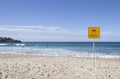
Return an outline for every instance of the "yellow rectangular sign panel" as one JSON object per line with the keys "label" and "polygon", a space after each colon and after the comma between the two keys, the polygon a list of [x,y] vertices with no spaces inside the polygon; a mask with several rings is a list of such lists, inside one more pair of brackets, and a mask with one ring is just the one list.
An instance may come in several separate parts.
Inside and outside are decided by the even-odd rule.
{"label": "yellow rectangular sign panel", "polygon": [[88,38],[100,38],[100,27],[88,27]]}

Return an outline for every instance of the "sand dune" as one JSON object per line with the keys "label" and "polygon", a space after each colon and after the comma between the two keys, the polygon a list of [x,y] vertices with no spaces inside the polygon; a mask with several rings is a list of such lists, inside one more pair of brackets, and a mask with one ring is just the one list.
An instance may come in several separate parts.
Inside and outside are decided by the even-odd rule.
{"label": "sand dune", "polygon": [[22,55],[0,55],[0,79],[120,79],[120,59],[98,59],[98,57],[95,61],[95,66],[93,69],[93,59],[91,58],[85,58],[67,57],[62,57],[44,56],[40,56]]}

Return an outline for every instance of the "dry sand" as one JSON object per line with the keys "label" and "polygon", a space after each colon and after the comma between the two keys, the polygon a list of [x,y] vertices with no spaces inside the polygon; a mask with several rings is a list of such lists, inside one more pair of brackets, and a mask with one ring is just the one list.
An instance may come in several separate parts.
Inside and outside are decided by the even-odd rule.
{"label": "dry sand", "polygon": [[0,79],[120,79],[120,59],[104,59],[100,58],[95,60],[95,66],[93,69],[93,59],[91,58],[86,58],[68,57],[63,57],[45,56],[40,56],[22,55],[0,55]]}

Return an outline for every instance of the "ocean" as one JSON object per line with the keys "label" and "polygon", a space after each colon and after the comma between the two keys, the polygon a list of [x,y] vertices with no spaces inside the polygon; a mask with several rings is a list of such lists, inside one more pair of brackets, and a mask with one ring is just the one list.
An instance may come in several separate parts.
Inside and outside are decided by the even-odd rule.
{"label": "ocean", "polygon": [[0,54],[23,54],[36,55],[57,56],[66,56],[83,57],[93,57],[93,56],[101,58],[120,58],[120,42],[96,42],[95,45],[95,51],[93,54],[93,43],[91,42],[22,42],[20,43],[0,43]]}

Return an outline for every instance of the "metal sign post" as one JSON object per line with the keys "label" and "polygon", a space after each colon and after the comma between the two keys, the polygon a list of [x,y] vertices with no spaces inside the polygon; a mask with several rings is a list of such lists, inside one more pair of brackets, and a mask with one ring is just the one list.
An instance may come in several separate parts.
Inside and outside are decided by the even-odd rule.
{"label": "metal sign post", "polygon": [[93,68],[95,68],[95,37],[93,40],[93,56],[94,60],[93,64]]}

